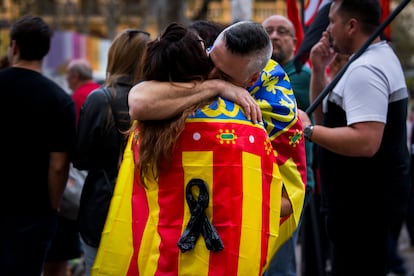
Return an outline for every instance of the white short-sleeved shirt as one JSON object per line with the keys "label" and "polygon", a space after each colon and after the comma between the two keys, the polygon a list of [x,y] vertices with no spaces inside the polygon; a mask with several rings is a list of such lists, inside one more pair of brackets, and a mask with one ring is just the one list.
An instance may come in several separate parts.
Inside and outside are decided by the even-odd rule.
{"label": "white short-sleeved shirt", "polygon": [[[359,122],[373,121],[386,123],[388,106],[389,103],[409,97],[404,76],[399,60],[391,48],[385,40],[380,42],[370,45],[361,56],[351,63],[337,84],[324,101],[328,100],[337,104],[346,112],[347,125],[351,125]],[[325,101],[324,106],[324,113],[327,106]]]}

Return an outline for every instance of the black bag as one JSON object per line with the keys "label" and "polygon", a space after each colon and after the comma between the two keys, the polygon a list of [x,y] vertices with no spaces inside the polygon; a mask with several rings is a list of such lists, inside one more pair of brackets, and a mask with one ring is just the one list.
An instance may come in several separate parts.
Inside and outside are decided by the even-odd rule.
{"label": "black bag", "polygon": [[76,220],[78,216],[81,195],[85,180],[87,175],[87,171],[83,170],[76,169],[71,162],[70,166],[68,179],[62,198],[59,209],[59,214],[68,219],[72,220]]}
{"label": "black bag", "polygon": [[[80,223],[82,239],[89,245],[93,247],[98,247],[108,212],[116,181],[116,175],[110,175],[103,169],[88,174],[82,193],[81,198],[80,210],[78,219]],[[85,198],[85,200],[81,199]]]}
{"label": "black bag", "polygon": [[[108,102],[108,118],[107,116],[108,142],[105,138],[105,143],[110,143],[110,145],[119,145],[119,155],[117,159],[113,160],[106,160],[108,163],[93,167],[89,169],[81,195],[79,217],[78,217],[81,236],[84,241],[90,246],[94,247],[98,247],[108,212],[114,189],[119,168],[121,162],[126,141],[121,131],[129,128],[129,117],[127,107],[122,100],[126,99],[127,95],[117,94],[124,97],[114,98],[109,87],[101,87],[101,90],[107,98]],[[113,159],[113,156],[107,158]],[[114,127],[116,132],[114,134]]]}

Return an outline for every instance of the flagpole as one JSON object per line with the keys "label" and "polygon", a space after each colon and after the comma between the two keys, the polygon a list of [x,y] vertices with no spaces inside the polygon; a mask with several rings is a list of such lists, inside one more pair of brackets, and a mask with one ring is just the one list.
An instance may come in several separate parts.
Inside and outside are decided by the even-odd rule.
{"label": "flagpole", "polygon": [[351,57],[348,61],[337,74],[333,79],[322,91],[310,105],[305,111],[309,116],[316,108],[322,101],[325,97],[336,85],[350,64],[362,54],[374,40],[375,38],[379,36],[390,23],[401,11],[411,0],[403,0],[393,11],[378,27],[371,35],[358,51],[353,55]]}
{"label": "flagpole", "polygon": [[302,28],[305,32],[306,29],[305,16],[305,0],[300,0],[301,8],[301,16]]}

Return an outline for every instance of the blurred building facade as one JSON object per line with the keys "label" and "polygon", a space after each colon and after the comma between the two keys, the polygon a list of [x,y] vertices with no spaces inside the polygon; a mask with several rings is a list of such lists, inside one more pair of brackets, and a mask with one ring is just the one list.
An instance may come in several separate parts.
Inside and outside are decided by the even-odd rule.
{"label": "blurred building facade", "polygon": [[[127,28],[138,28],[150,32],[152,37],[156,37],[159,32],[157,17],[162,6],[171,5],[175,9],[174,3],[185,4],[182,18],[177,20],[189,22],[201,13],[204,1],[200,0],[67,0],[0,0],[0,56],[5,55],[9,41],[9,27],[16,19],[25,14],[33,14],[42,16],[52,27],[55,31],[50,52],[45,59],[43,71],[47,75],[56,80],[64,86],[64,71],[68,62],[74,58],[87,58],[91,63],[95,74],[102,80],[105,76],[107,50],[113,37],[121,30]],[[229,24],[233,22],[232,5],[244,5],[247,1],[251,2],[251,20],[258,22],[275,13],[286,15],[286,0],[210,0],[204,18],[225,24]]]}
{"label": "blurred building facade", "polygon": [[[185,10],[184,13],[185,17],[189,19],[193,18],[200,9],[205,1],[199,0],[175,1],[169,0],[73,0],[0,0],[0,28],[5,28],[17,18],[24,14],[30,13],[40,15],[48,21],[55,29],[76,31],[104,38],[113,38],[114,34],[110,31],[115,28],[115,32],[121,28],[132,27],[146,29],[150,31],[155,31],[154,21],[163,5],[171,5],[175,2],[183,2]],[[275,13],[286,14],[286,0],[250,0],[252,8],[252,20],[260,22],[268,16]],[[208,5],[207,18],[221,23],[228,24],[232,22],[232,16],[231,5],[238,2],[237,0],[211,0]]]}

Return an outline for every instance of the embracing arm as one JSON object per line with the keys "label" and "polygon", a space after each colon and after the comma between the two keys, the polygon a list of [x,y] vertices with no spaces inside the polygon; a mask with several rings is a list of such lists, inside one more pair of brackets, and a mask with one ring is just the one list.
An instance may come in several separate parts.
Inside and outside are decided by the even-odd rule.
{"label": "embracing arm", "polygon": [[215,79],[197,83],[178,83],[147,81],[141,82],[133,87],[130,92],[128,97],[129,111],[132,120],[157,120],[169,118],[180,113],[191,106],[218,95],[231,101],[238,103],[244,110],[247,116],[251,118],[254,123],[261,121],[261,112],[259,107],[255,100],[251,97],[247,90],[224,81]]}
{"label": "embracing arm", "polygon": [[283,217],[289,215],[293,213],[293,207],[286,190],[284,186],[282,189],[281,206],[281,210],[280,217]]}
{"label": "embracing arm", "polygon": [[[316,125],[313,127],[313,131],[310,138],[313,142],[331,151],[345,156],[360,157],[360,156],[367,157],[372,157],[378,150],[381,144],[382,139],[385,126],[385,124],[380,122],[367,121],[367,122],[356,123],[348,126],[331,128],[320,125]],[[300,117],[304,125],[310,125],[311,121],[308,115],[304,111],[300,110]]]}
{"label": "embracing arm", "polygon": [[[311,137],[310,137],[313,142],[331,151],[345,156],[360,157],[372,157],[378,150],[382,140],[385,124],[380,122],[368,122],[355,123],[349,126],[331,128],[320,125],[315,125]],[[306,113],[301,113],[301,117],[304,121],[304,124],[311,124],[310,120]]]}

